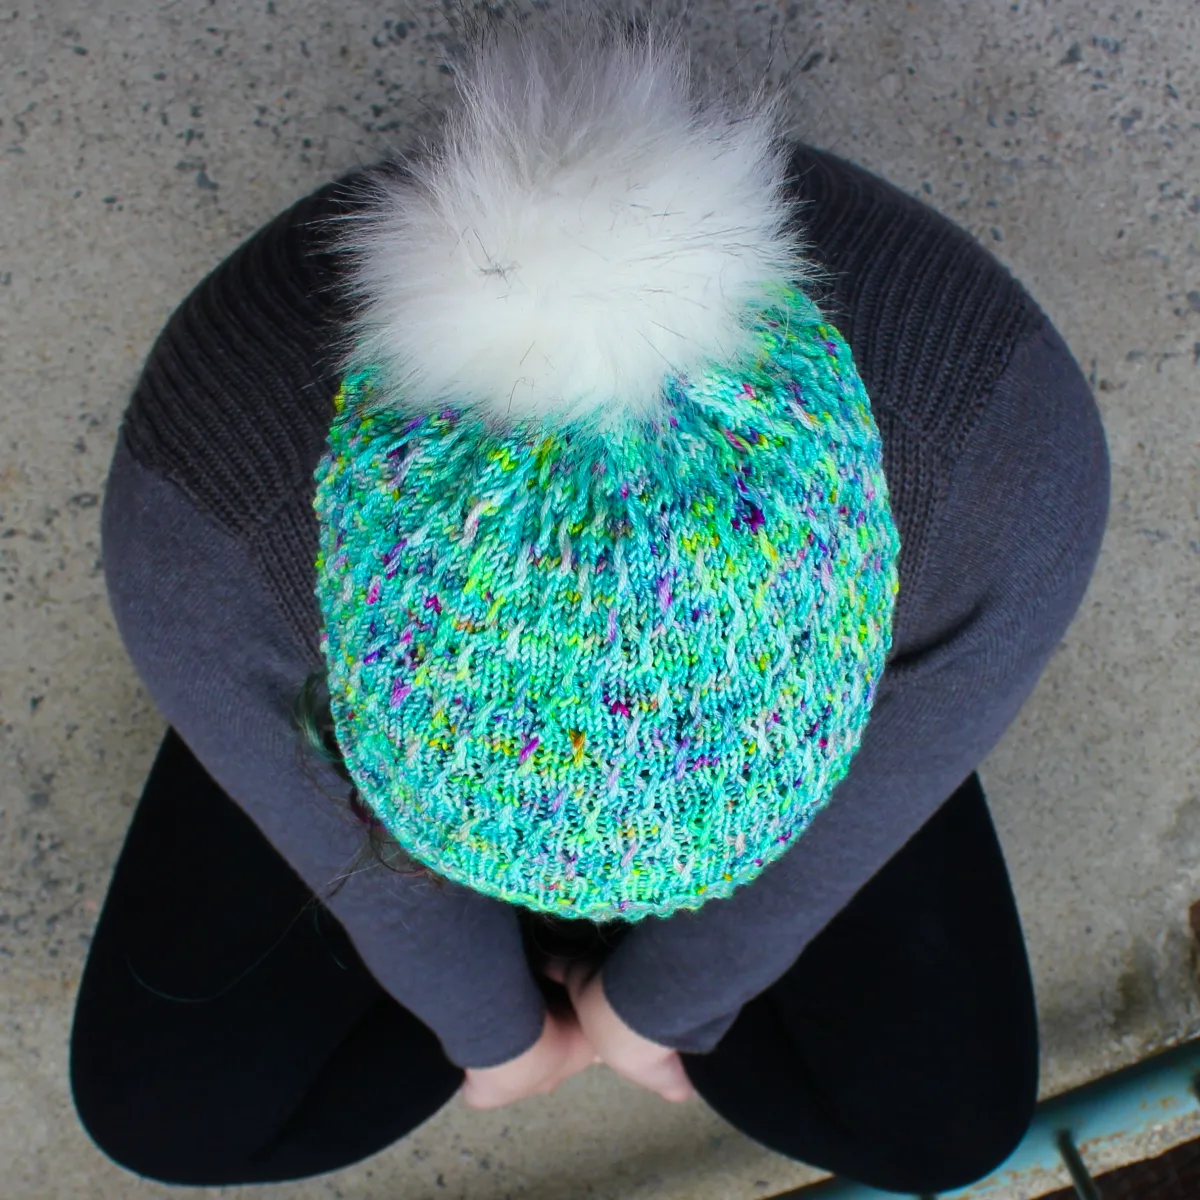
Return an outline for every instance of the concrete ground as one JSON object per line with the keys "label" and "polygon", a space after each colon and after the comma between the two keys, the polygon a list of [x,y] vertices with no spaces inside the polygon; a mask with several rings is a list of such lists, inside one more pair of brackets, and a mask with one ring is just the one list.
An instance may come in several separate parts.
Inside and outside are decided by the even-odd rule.
{"label": "concrete ground", "polygon": [[[1124,4],[918,0],[893,4],[693,0],[690,18],[696,56],[755,75],[775,49],[772,75],[793,67],[795,136],[860,163],[949,215],[994,251],[1034,293],[1089,374],[1108,431],[1115,483],[1109,532],[1092,587],[1067,638],[1013,727],[981,768],[1014,877],[1035,969],[1044,1041],[1044,1096],[1088,1081],[1200,1030],[1200,1001],[1187,910],[1200,893],[1200,472],[1200,8],[1174,0]],[[455,4],[294,0],[12,0],[0,15],[0,355],[0,596],[0,971],[0,1161],[8,1200],[218,1194],[141,1182],[105,1160],[76,1123],[66,1081],[66,1047],[75,989],[111,868],[164,726],[127,661],[108,610],[98,555],[98,501],[125,400],[157,330],[195,282],[259,225],[312,188],[425,129],[452,81],[440,68],[460,35]],[[407,1139],[351,1171],[266,1191],[286,1197],[657,1200],[755,1200],[819,1177],[755,1145],[699,1104],[674,1107],[597,1067],[547,1096],[485,1114],[451,1104]],[[1141,1158],[1200,1132],[1192,1115],[1093,1159],[1093,1170]]]}

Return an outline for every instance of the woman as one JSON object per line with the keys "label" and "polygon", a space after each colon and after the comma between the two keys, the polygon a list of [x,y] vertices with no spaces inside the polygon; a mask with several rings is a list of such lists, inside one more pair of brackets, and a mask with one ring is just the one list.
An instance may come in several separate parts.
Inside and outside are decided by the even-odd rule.
{"label": "woman", "polygon": [[79,1116],[101,1149],[130,1170],[170,1182],[215,1185],[297,1179],[351,1164],[406,1135],[454,1096],[483,1109],[545,1091],[597,1061],[674,1102],[697,1095],[748,1136],[780,1153],[882,1189],[926,1194],[966,1185],[998,1167],[1025,1134],[1037,1099],[1037,1015],[1019,916],[976,769],[1021,708],[1081,604],[1107,522],[1110,465],[1097,407],[1069,350],[1030,296],[968,234],[883,181],[824,151],[777,141],[770,103],[734,109],[696,93],[671,42],[595,30],[487,43],[460,79],[459,106],[438,150],[322,187],[255,235],[195,289],[156,342],[122,425],[104,501],[104,561],[115,617],[135,665],[170,725],[116,868],[78,996],[70,1072]]}

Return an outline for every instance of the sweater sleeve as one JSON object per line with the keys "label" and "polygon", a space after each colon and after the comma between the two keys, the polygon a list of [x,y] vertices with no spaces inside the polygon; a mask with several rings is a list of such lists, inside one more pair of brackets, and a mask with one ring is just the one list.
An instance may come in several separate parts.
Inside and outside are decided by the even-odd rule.
{"label": "sweater sleeve", "polygon": [[103,562],[115,621],[134,665],[161,712],[227,794],[241,806],[283,857],[342,923],[367,967],[386,990],[434,1031],[451,1061],[466,1068],[498,1065],[529,1049],[541,1034],[545,1015],[544,998],[528,964],[513,908],[447,881],[443,892],[426,879],[398,874],[375,862],[360,863],[365,829],[348,814],[348,788],[321,756],[304,747],[289,723],[290,704],[312,663],[290,636],[244,547],[195,509],[177,486],[134,461],[121,431],[110,472],[102,516]]}
{"label": "sweater sleeve", "polygon": [[679,1050],[711,1052],[746,1003],[782,977],[808,944],[936,811],[992,750],[1026,701],[1080,606],[1097,559],[1108,517],[1110,469],[1105,433],[1086,381],[1058,333],[1047,323],[1017,346],[952,472],[951,483],[917,584],[917,625],[901,652],[886,667],[860,749],[829,803],[788,853],[731,896],[690,912],[640,923],[609,956],[601,976],[607,998],[619,1016],[639,1034]]}

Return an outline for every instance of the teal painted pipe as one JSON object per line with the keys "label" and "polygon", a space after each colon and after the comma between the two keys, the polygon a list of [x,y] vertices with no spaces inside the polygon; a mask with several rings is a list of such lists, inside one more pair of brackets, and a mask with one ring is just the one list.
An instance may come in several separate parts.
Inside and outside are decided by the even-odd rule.
{"label": "teal painted pipe", "polygon": [[[1052,1098],[1039,1105],[1027,1134],[1009,1158],[992,1174],[967,1187],[939,1194],[936,1200],[985,1200],[999,1189],[1030,1181],[1034,1172],[1061,1170],[1065,1164],[1057,1139],[1065,1130],[1084,1164],[1098,1150],[1120,1142],[1197,1107],[1197,1080],[1200,1075],[1200,1039],[1194,1039],[1067,1093]],[[776,1200],[895,1200],[897,1193],[884,1191],[835,1177],[792,1192]]]}

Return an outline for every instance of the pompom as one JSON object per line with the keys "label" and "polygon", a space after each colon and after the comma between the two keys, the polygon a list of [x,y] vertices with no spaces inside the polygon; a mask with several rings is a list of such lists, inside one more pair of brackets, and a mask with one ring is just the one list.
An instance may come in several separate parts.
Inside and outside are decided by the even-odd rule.
{"label": "pompom", "polygon": [[501,421],[654,418],[669,375],[689,376],[711,363],[732,363],[753,346],[752,317],[787,285],[800,285],[823,274],[802,254],[783,189],[788,159],[777,129],[779,103],[760,94],[740,105],[697,93],[685,50],[676,37],[658,32],[613,32],[595,24],[510,32],[481,45],[457,76],[457,98],[438,146],[392,170],[373,174],[365,210],[349,221],[339,246],[352,255],[351,287],[359,301],[342,367],[375,369],[384,403],[415,412],[452,404]]}

